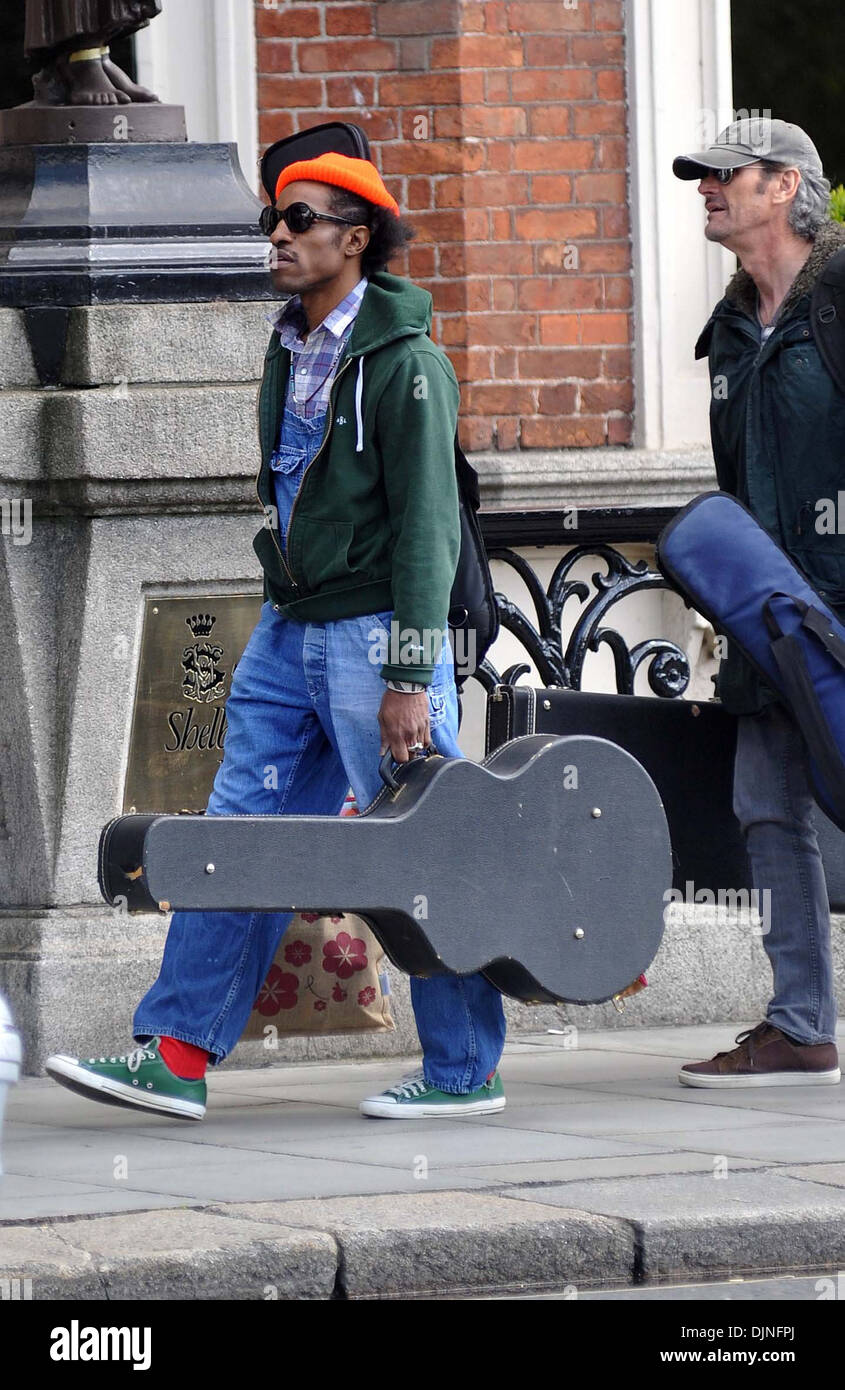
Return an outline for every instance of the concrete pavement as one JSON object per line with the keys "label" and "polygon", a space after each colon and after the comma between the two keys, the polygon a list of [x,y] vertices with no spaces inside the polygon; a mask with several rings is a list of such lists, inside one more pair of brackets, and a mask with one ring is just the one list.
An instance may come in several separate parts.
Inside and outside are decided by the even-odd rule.
{"label": "concrete pavement", "polygon": [[416,1061],[310,1063],[245,1070],[224,1065],[210,1076],[209,1112],[203,1123],[169,1120],[92,1103],[42,1078],[25,1080],[11,1095],[4,1137],[4,1176],[0,1181],[0,1279],[29,1279],[32,1298],[370,1298],[555,1289],[573,1298],[593,1290],[778,1272],[845,1271],[845,1087],[785,1087],[719,1092],[685,1089],[676,1082],[677,1066],[730,1045],[741,1024],[612,1032],[522,1035],[508,1045],[501,1069],[509,1104],[500,1115],[438,1120],[382,1121],[359,1116],[356,1102],[416,1066]]}

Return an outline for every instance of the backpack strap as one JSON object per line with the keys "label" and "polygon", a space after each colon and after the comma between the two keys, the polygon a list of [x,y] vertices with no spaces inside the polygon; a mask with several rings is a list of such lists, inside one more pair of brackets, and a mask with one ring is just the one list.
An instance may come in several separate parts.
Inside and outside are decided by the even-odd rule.
{"label": "backpack strap", "polygon": [[811,321],[814,338],[824,365],[839,390],[845,395],[845,247],[831,256],[820,273],[814,287],[811,302]]}

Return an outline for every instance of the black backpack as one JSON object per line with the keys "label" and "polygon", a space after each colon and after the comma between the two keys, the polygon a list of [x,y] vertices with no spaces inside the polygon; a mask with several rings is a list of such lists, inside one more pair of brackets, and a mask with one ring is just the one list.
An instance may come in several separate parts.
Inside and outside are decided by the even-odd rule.
{"label": "black backpack", "polygon": [[459,558],[450,598],[448,621],[450,642],[453,650],[456,684],[459,692],[465,681],[479,666],[499,632],[499,616],[489,563],[477,516],[481,504],[477,471],[469,464],[455,436],[455,463],[458,486],[461,538]]}
{"label": "black backpack", "polygon": [[814,338],[824,365],[840,391],[845,395],[845,247],[834,254],[827,262],[820,273],[813,290],[811,305],[811,321]]}

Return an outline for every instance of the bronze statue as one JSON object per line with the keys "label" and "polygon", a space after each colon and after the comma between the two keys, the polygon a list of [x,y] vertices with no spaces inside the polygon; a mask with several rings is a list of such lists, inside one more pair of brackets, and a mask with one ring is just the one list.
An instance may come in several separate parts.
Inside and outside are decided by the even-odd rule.
{"label": "bronze statue", "polygon": [[25,53],[40,66],[33,77],[34,105],[91,105],[100,106],[159,101],[157,96],[134,82],[109,57],[109,45],[114,39],[133,33],[162,11],[160,0],[26,0]]}

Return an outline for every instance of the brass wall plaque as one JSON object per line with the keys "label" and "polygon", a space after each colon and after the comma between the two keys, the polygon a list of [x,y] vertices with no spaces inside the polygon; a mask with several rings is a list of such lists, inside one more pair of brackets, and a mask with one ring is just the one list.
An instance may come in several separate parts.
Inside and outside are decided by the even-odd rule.
{"label": "brass wall plaque", "polygon": [[258,620],[262,602],[261,594],[146,599],[123,806],[123,812],[204,810],[222,757],[226,728],[225,705],[235,667]]}

